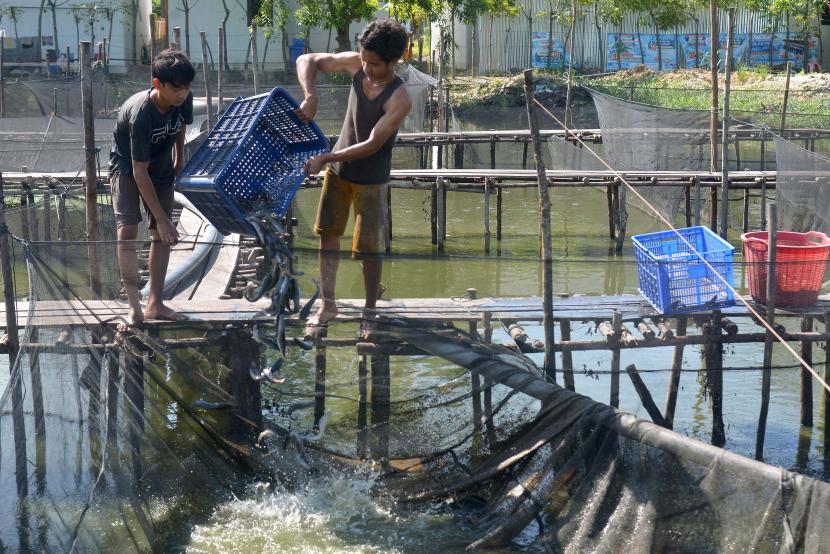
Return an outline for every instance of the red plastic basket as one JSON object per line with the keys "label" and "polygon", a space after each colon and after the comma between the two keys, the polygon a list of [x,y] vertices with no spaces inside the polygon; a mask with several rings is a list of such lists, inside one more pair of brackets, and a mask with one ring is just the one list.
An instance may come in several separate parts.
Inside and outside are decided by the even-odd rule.
{"label": "red plastic basket", "polygon": [[[830,239],[826,234],[819,232],[778,232],[776,238],[776,264],[775,273],[776,287],[775,306],[780,307],[790,307],[809,306],[816,303],[830,252]],[[755,231],[742,234],[744,258],[748,266],[748,279],[750,292],[753,299],[761,304],[766,302],[769,242],[767,231]]]}

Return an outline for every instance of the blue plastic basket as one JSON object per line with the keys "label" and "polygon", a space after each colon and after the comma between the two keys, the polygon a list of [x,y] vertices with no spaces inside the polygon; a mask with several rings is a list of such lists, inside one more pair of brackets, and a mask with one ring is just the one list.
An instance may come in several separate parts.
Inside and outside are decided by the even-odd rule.
{"label": "blue plastic basket", "polygon": [[639,235],[632,237],[635,248],[640,293],[662,314],[680,314],[726,307],[734,304],[734,293],[715,273],[721,274],[731,287],[733,283],[733,257],[734,247],[706,227],[699,226],[677,230],[714,269],[710,269],[673,230]]}
{"label": "blue plastic basket", "polygon": [[294,112],[299,104],[282,88],[275,88],[269,93],[234,100],[191,158],[177,180],[177,187],[218,230],[225,234],[236,233],[251,235],[255,232],[245,217],[254,211],[266,209],[283,216],[287,211],[292,199],[305,177],[304,164],[312,156],[328,151],[329,147],[326,137],[315,123],[303,124]]}

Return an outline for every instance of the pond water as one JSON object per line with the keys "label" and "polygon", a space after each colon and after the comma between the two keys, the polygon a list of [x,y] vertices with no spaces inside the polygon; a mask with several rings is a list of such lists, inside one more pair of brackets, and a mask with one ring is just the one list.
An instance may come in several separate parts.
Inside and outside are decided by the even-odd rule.
{"label": "pond water", "polygon": [[[386,298],[463,296],[468,288],[476,288],[480,297],[541,295],[542,267],[538,260],[537,209],[536,190],[531,188],[504,191],[504,240],[493,243],[492,254],[484,255],[482,196],[469,193],[447,193],[447,252],[438,256],[430,242],[429,195],[426,191],[392,191],[393,235],[391,254],[384,259],[383,280]],[[257,551],[269,546],[290,552],[321,552],[430,551],[435,543],[423,540],[426,532],[442,542],[458,523],[446,520],[447,514],[429,509],[402,512],[364,494],[367,481],[351,477],[326,479],[313,483],[308,491],[264,493],[257,488],[248,496],[217,508],[210,521],[198,527],[192,538],[192,550],[218,552],[231,543],[242,546],[238,551]],[[551,191],[555,294],[637,294],[636,266],[630,241],[618,255],[607,237],[606,192],[590,188]],[[772,394],[765,452],[767,462],[827,480],[821,445],[824,432],[818,412],[813,430],[799,428],[799,374],[794,360],[780,347],[774,348],[774,364],[788,367],[772,372]],[[724,416],[728,449],[752,457],[760,404],[762,347],[742,344],[726,347],[723,365],[734,369],[724,372]],[[674,429],[705,442],[710,441],[711,411],[705,390],[700,349],[686,348]],[[607,403],[609,396],[610,354],[606,352],[574,353],[577,391]],[[622,351],[622,366],[635,363],[658,404],[662,405],[673,348]],[[303,271],[316,275],[316,239],[311,233],[319,191],[306,189],[297,196],[298,239],[295,245]],[[492,129],[525,127],[525,112],[520,109],[489,109],[465,115],[461,122],[466,129]],[[348,258],[349,237],[345,237],[336,291],[339,298],[362,298],[363,287],[360,263]],[[661,230],[663,225],[639,210],[630,210],[628,235]],[[629,381],[621,379],[620,409],[649,419]],[[521,147],[498,146],[497,167],[521,167]],[[329,349],[328,366],[356,371],[353,353]],[[592,324],[576,324],[572,332],[575,341],[596,334]],[[489,155],[486,144],[473,156],[468,151],[466,163],[488,164]],[[417,384],[418,377],[401,368],[396,378]],[[417,362],[435,370],[445,364],[439,360],[422,359]],[[541,326],[525,326],[532,338],[544,338]],[[324,120],[325,131],[339,131],[339,119]],[[496,329],[493,341],[509,341],[505,331]],[[735,267],[738,284],[746,282],[742,266]],[[753,205],[751,224],[758,225],[758,205]],[[398,153],[399,168],[414,161]],[[491,229],[495,226],[495,201],[491,201]],[[734,230],[731,238],[740,252],[739,232]],[[303,364],[313,365],[312,356],[299,354]],[[816,352],[817,368],[823,360],[824,352]],[[248,524],[262,521],[253,533]],[[820,407],[816,384],[814,406]],[[733,225],[741,225],[733,209]],[[467,530],[458,530],[459,540]]]}
{"label": "pond water", "polygon": [[[378,475],[376,467],[364,465],[353,471],[328,470],[302,487],[269,486],[256,479],[242,478],[234,496],[193,509],[185,527],[191,531],[178,538],[174,548],[195,552],[409,552],[460,551],[476,537],[476,529],[444,504],[402,505],[369,493]],[[430,243],[429,193],[419,191],[392,191],[393,237],[391,254],[384,259],[385,298],[435,298],[462,297],[468,288],[476,288],[480,297],[542,295],[542,266],[538,259],[537,201],[534,187],[504,191],[504,240],[495,241],[495,201],[491,201],[492,253],[485,255],[483,235],[484,200],[479,194],[450,192],[447,197],[447,240],[445,253],[438,255]],[[590,188],[554,189],[551,196],[554,261],[554,292],[572,294],[637,294],[636,266],[630,240],[618,255],[607,235],[606,192]],[[818,389],[814,386],[817,425],[811,430],[799,426],[799,374],[794,360],[780,347],[775,347],[774,362],[784,368],[772,372],[772,394],[765,452],[767,462],[827,480],[821,447],[824,435]],[[752,457],[760,402],[762,348],[743,344],[725,348],[724,398],[727,449]],[[357,362],[353,348],[329,348],[327,362],[330,424],[322,445],[346,453],[354,453],[357,382]],[[708,443],[711,437],[711,410],[705,390],[700,349],[690,347],[685,350],[675,424],[675,430]],[[391,377],[393,398],[410,398],[412,391],[426,390],[450,379],[452,390],[468,390],[469,381],[451,379],[459,369],[437,358],[392,358]],[[295,244],[305,293],[312,289],[310,279],[316,275],[316,240],[312,233],[319,190],[303,190],[297,196],[295,215],[299,222]],[[314,354],[292,348],[285,368],[286,386],[264,391],[266,408],[314,395]],[[622,350],[621,365],[636,364],[659,406],[663,404],[673,348]],[[576,390],[605,403],[609,399],[610,352],[574,353]],[[527,126],[523,109],[489,109],[457,116],[458,123],[468,129],[513,129]],[[350,259],[345,239],[336,289],[338,298],[361,298],[364,291],[360,263]],[[662,229],[661,223],[640,210],[630,210],[628,236]],[[629,381],[622,378],[619,408],[649,419]],[[521,147],[498,146],[497,167],[521,167]],[[421,436],[393,439],[392,450],[401,453],[415,451]],[[533,551],[534,526],[505,551]],[[592,324],[576,324],[571,332],[574,340],[591,338],[596,333]],[[340,121],[333,113],[319,120],[326,132],[338,132]],[[447,421],[470,421],[469,405],[446,414]],[[486,147],[468,155],[467,168],[490,158]],[[331,332],[346,337],[358,332],[356,325],[339,325]],[[397,167],[412,167],[413,158],[403,151],[395,156]],[[531,338],[543,338],[539,325],[526,325]],[[495,329],[494,342],[509,342],[505,331]],[[744,284],[743,265],[736,265],[736,282]],[[817,368],[825,359],[820,348],[815,355]],[[754,206],[752,224],[757,225],[758,208]],[[297,425],[310,425],[309,413]],[[2,437],[10,437],[11,431],[3,427]],[[740,233],[732,231],[733,244]]]}

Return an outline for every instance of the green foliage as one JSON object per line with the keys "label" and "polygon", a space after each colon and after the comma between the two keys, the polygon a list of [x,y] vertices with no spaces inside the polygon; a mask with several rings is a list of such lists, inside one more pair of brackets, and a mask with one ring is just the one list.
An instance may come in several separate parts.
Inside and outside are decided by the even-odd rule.
{"label": "green foliage", "polygon": [[259,28],[263,30],[263,35],[266,40],[270,40],[275,30],[280,29],[284,29],[287,25],[289,13],[285,0],[261,0],[261,1],[252,19]]}
{"label": "green foliage", "polygon": [[348,27],[349,21],[373,18],[380,6],[376,0],[298,0],[298,8],[294,15],[301,26],[307,29],[319,26],[338,29]]}

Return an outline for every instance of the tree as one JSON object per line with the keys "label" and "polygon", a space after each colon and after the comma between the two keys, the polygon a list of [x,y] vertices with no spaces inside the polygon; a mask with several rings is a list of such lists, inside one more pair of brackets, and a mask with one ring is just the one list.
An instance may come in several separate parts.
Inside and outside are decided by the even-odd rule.
{"label": "tree", "polygon": [[83,19],[84,5],[75,4],[70,6],[69,10],[75,24],[76,30],[76,39],[75,43],[77,46],[80,42],[80,26]]}
{"label": "tree", "polygon": [[275,30],[279,30],[281,35],[282,51],[282,55],[284,67],[288,69],[289,63],[287,28],[288,18],[288,9],[285,0],[263,0],[260,5],[254,19],[258,27],[262,29],[266,42],[262,58],[262,64],[264,69],[265,60],[267,55],[269,45],[273,37]]}
{"label": "tree", "polygon": [[137,38],[138,24],[138,18],[140,11],[139,0],[122,0],[120,6],[122,10],[130,16],[131,20],[131,50],[134,61],[140,60],[140,56],[138,52]]}
{"label": "tree", "polygon": [[19,18],[23,13],[23,9],[19,7],[12,6],[8,6],[4,8],[0,8],[9,18],[12,22],[14,31],[15,40],[16,44],[19,39],[18,26]]}
{"label": "tree", "polygon": [[337,52],[343,52],[352,50],[349,26],[352,21],[372,18],[379,7],[377,0],[298,0],[298,8],[295,16],[299,24],[304,27],[307,36],[311,28],[322,25],[332,27],[335,31],[338,44]]}
{"label": "tree", "polygon": [[[190,26],[189,28],[190,14],[191,10],[195,7],[199,0],[180,0],[181,8],[176,8],[180,11],[184,13],[185,23],[185,52],[189,58],[190,55]],[[178,48],[182,48],[180,44]]]}
{"label": "tree", "polygon": [[789,21],[794,21],[801,34],[804,43],[803,68],[807,71],[809,60],[809,36],[811,28],[819,21],[825,4],[825,0],[769,0],[768,9],[770,15],[777,21],[782,17],[786,17],[788,22],[787,28],[789,31]]}

